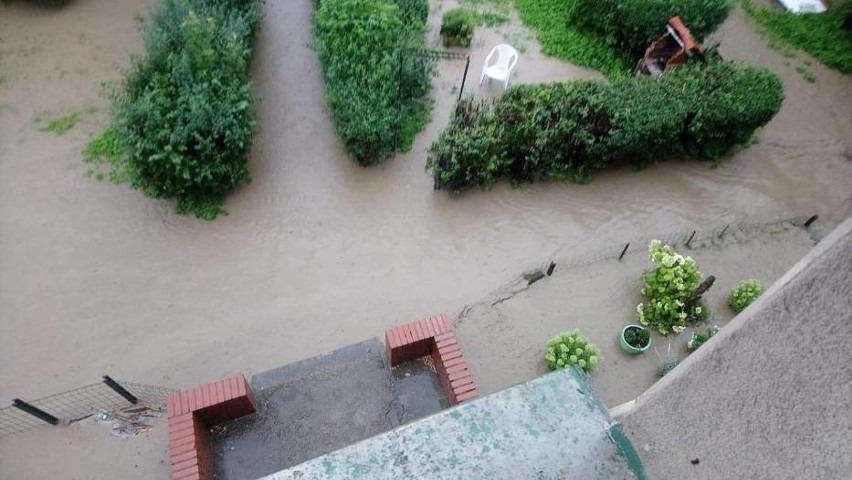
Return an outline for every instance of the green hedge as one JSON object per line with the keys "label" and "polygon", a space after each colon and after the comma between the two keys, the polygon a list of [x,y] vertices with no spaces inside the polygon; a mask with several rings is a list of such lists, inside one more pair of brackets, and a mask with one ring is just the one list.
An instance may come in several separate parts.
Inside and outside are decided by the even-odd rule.
{"label": "green hedge", "polygon": [[501,99],[491,102],[467,98],[460,102],[449,124],[430,149],[427,167],[433,174],[436,189],[445,189],[455,193],[476,185],[488,188],[499,180],[508,179],[514,183],[552,180],[589,181],[593,171],[615,162],[630,163],[640,167],[654,161],[677,156],[716,158],[728,152],[731,147],[748,141],[756,129],[766,124],[779,110],[783,97],[782,84],[775,74],[767,70],[714,60],[707,64],[696,63],[679,67],[661,78],[635,77],[608,84],[588,81],[511,87]]}
{"label": "green hedge", "polygon": [[406,21],[416,20],[424,25],[427,21],[429,10],[429,5],[428,0],[392,0],[392,2],[399,6]]}
{"label": "green hedge", "polygon": [[407,5],[405,12],[389,0],[320,0],[314,19],[316,44],[319,60],[323,67],[326,85],[326,100],[332,111],[338,134],[348,152],[363,166],[382,162],[396,150],[408,150],[413,142],[414,137],[427,123],[431,104],[424,99],[431,87],[431,79],[435,61],[412,52],[423,47],[423,35],[422,11],[411,7],[415,2],[398,2]]}
{"label": "green hedge", "polygon": [[679,15],[699,43],[726,19],[734,4],[734,0],[572,0],[575,4],[569,13],[569,21],[585,29],[596,32],[608,42],[618,46],[634,56],[643,54],[648,45],[666,31],[666,24],[671,17]]}
{"label": "green hedge", "polygon": [[221,212],[223,199],[233,188],[250,180],[245,161],[251,149],[255,128],[254,101],[247,69],[260,16],[258,0],[164,0],[145,27],[145,54],[134,62],[116,99],[114,128],[118,138],[125,148],[125,161],[120,166],[131,186],[152,197],[178,199],[178,212],[193,211],[198,217],[211,219]]}

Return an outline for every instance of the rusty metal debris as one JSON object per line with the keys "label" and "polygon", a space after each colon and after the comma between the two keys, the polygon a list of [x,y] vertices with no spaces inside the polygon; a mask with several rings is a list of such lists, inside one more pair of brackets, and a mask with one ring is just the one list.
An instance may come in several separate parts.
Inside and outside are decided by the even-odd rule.
{"label": "rusty metal debris", "polygon": [[692,57],[703,57],[703,52],[700,46],[696,43],[689,30],[678,16],[670,18],[666,26],[667,32],[661,36],[648,47],[643,57],[636,65],[635,72],[641,74],[658,76],[675,66],[684,63]]}

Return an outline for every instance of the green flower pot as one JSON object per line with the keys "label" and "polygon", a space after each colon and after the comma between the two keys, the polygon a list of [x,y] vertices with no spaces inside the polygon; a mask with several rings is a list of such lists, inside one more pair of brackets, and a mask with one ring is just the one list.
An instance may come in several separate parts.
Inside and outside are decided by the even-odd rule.
{"label": "green flower pot", "polygon": [[637,328],[642,330],[646,330],[645,328],[639,325],[631,324],[624,327],[621,332],[619,338],[619,342],[622,349],[626,352],[630,354],[636,355],[644,352],[650,347],[651,343],[651,338],[649,337],[647,345],[641,348],[634,347],[628,343],[625,339],[625,332],[629,329],[633,328]]}

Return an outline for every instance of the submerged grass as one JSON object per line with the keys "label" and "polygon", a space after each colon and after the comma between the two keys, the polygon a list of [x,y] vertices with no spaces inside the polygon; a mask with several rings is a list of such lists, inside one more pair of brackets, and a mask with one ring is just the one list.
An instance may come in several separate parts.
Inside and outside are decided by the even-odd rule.
{"label": "submerged grass", "polygon": [[71,129],[79,122],[81,117],[79,112],[73,112],[67,115],[49,120],[46,126],[42,127],[42,131],[52,132],[61,135]]}
{"label": "submerged grass", "polygon": [[770,40],[770,45],[787,57],[790,53],[788,47],[804,50],[827,66],[845,73],[852,73],[852,33],[843,27],[847,17],[852,14],[852,0],[836,0],[831,2],[828,11],[821,13],[811,13],[795,14],[776,8],[757,7],[749,0],[740,0],[743,8],[752,21],[759,26]]}

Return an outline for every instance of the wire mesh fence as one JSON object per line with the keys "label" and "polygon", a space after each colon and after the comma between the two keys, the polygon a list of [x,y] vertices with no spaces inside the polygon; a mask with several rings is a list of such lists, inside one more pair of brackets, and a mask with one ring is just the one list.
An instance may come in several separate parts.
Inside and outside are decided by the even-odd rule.
{"label": "wire mesh fence", "polygon": [[748,240],[758,235],[774,235],[797,229],[806,230],[819,216],[815,215],[809,217],[792,217],[760,222],[732,222],[713,228],[686,230],[651,236],[644,235],[621,239],[623,243],[614,242],[602,247],[598,242],[580,247],[571,247],[569,256],[561,249],[554,253],[548,261],[564,267],[584,266],[602,261],[618,259],[639,252],[647,252],[647,247],[650,241],[656,239],[675,248],[685,248],[687,254],[689,250],[719,247]]}
{"label": "wire mesh fence", "polygon": [[403,133],[411,128],[406,126],[404,120],[406,116],[404,110],[411,109],[424,102],[424,98],[429,92],[431,88],[429,77],[434,70],[438,60],[462,60],[466,62],[463,77],[458,90],[460,100],[466,80],[470,61],[469,54],[444,49],[422,48],[404,48],[399,51],[398,60],[398,76],[396,80],[398,89],[397,108],[397,115],[398,121],[395,127],[394,150],[399,150],[401,145],[408,143],[401,138],[403,137],[410,138],[410,134]]}
{"label": "wire mesh fence", "polygon": [[[105,378],[104,382],[90,385],[42,398],[25,402],[15,399],[12,406],[0,409],[0,438],[52,424],[66,424],[86,418],[101,410],[108,411],[132,405],[130,398],[138,399],[138,403],[156,410],[165,405],[166,399],[174,390],[166,388],[127,382],[112,382],[120,386],[118,390],[110,386]],[[120,389],[129,394],[129,398],[123,395]],[[52,416],[56,421],[50,421]],[[37,411],[47,415],[40,415]]]}

